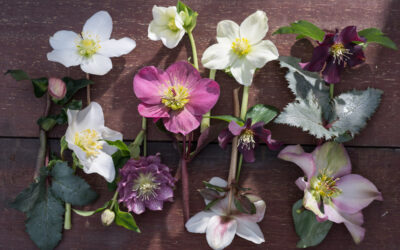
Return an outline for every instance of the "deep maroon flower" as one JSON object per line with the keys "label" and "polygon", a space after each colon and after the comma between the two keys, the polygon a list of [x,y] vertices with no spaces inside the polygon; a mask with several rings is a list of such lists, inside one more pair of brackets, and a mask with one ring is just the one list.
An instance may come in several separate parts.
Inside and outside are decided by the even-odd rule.
{"label": "deep maroon flower", "polygon": [[340,82],[340,74],[346,65],[347,66],[352,67],[362,63],[366,60],[361,46],[354,43],[355,41],[362,42],[367,42],[364,38],[358,36],[356,29],[356,26],[348,26],[339,33],[337,29],[335,34],[329,33],[325,35],[323,42],[318,45],[314,50],[311,61],[307,63],[300,63],[300,66],[305,70],[315,72],[319,72],[323,69],[322,74],[325,81],[332,84]]}
{"label": "deep maroon flower", "polygon": [[120,171],[120,180],[118,184],[119,202],[123,202],[130,212],[131,211],[137,214],[140,214],[144,212],[146,207],[151,210],[162,210],[164,201],[173,201],[173,195],[174,179],[170,173],[170,169],[166,165],[162,164],[158,154],[152,156],[142,157],[138,160],[130,159]]}
{"label": "deep maroon flower", "polygon": [[276,141],[271,138],[271,131],[264,128],[264,122],[258,122],[252,125],[251,119],[247,119],[246,123],[242,126],[238,125],[235,121],[230,121],[228,128],[222,131],[218,137],[219,144],[223,149],[231,141],[234,136],[239,136],[238,147],[239,152],[243,153],[243,157],[246,162],[255,162],[254,154],[254,150],[257,144],[257,141],[260,139],[266,143],[270,150],[275,150],[279,149],[282,145],[282,143]]}

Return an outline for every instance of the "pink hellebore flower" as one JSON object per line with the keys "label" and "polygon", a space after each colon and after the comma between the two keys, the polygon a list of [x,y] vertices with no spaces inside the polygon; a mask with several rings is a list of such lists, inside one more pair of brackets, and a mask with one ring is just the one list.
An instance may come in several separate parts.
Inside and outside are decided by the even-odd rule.
{"label": "pink hellebore flower", "polygon": [[[232,203],[231,214],[227,214],[228,201],[228,197],[226,197],[210,208],[210,211],[201,211],[188,220],[185,225],[187,231],[194,233],[206,233],[206,238],[210,247],[214,249],[223,249],[231,244],[235,235],[236,235],[257,244],[262,244],[265,240],[261,230],[257,223],[263,219],[265,212],[266,206],[265,202],[255,195],[246,195],[256,208],[256,214],[245,214],[238,211]],[[222,187],[227,187],[227,182],[219,177],[214,177],[208,182],[214,185]],[[205,200],[207,205],[211,200]]]}
{"label": "pink hellebore flower", "polygon": [[304,172],[306,176],[297,179],[296,184],[300,189],[304,191],[303,206],[316,214],[317,220],[322,221],[329,220],[336,223],[344,223],[356,243],[360,243],[363,239],[365,234],[365,229],[362,227],[363,221],[362,209],[369,205],[374,200],[383,200],[382,196],[374,184],[362,176],[355,174],[351,174],[351,163],[347,153],[343,145],[333,142],[327,142],[322,145],[317,147],[312,153],[305,153],[300,145],[292,146],[288,146],[279,153],[278,157],[283,160],[290,161],[298,165]]}
{"label": "pink hellebore flower", "polygon": [[48,79],[48,90],[50,95],[56,99],[58,99],[59,100],[64,98],[66,94],[67,90],[67,89],[66,85],[64,81],[58,78],[56,78],[52,77]]}
{"label": "pink hellebore flower", "polygon": [[157,120],[162,118],[165,126],[167,130],[173,133],[179,133],[186,135],[196,129],[200,124],[203,115],[213,108],[219,97],[220,89],[218,84],[213,80],[201,77],[198,71],[190,64],[186,62],[177,62],[168,67],[166,71],[161,70],[153,66],[144,67],[135,75],[133,85],[135,94],[141,101],[138,107],[139,115]]}

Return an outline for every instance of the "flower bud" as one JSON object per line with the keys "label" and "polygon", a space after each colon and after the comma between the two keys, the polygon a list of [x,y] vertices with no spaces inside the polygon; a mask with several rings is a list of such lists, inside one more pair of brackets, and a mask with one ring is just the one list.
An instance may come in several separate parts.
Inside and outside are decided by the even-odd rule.
{"label": "flower bud", "polygon": [[102,213],[101,217],[102,223],[104,226],[108,226],[111,225],[114,220],[115,216],[115,213],[109,209],[107,209]]}
{"label": "flower bud", "polygon": [[52,78],[49,78],[48,84],[48,88],[49,94],[53,97],[57,99],[62,99],[65,97],[67,89],[66,86],[65,82],[58,78]]}

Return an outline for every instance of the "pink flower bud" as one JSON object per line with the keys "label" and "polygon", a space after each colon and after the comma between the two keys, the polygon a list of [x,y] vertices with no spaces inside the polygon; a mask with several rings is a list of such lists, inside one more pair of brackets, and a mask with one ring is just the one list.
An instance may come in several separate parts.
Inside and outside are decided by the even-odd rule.
{"label": "pink flower bud", "polygon": [[54,77],[50,78],[49,77],[48,88],[49,94],[53,97],[57,99],[62,99],[65,97],[67,89],[66,86],[65,82],[58,78],[52,78]]}

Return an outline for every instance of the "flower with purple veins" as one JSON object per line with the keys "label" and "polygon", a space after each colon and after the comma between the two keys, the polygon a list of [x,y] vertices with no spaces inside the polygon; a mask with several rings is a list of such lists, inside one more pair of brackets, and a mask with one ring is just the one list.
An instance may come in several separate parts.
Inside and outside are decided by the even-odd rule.
{"label": "flower with purple veins", "polygon": [[120,171],[120,180],[118,184],[119,202],[124,204],[128,209],[128,210],[137,214],[140,214],[144,212],[146,208],[153,210],[162,210],[164,201],[173,201],[173,189],[175,180],[170,173],[170,169],[166,165],[162,164],[158,153],[157,155],[142,157],[138,160],[132,159],[129,160]]}
{"label": "flower with purple veins", "polygon": [[243,126],[238,125],[235,121],[230,121],[228,128],[224,130],[220,133],[218,137],[219,144],[224,150],[226,146],[231,140],[235,136],[239,136],[238,147],[239,152],[243,154],[243,157],[246,162],[255,162],[254,151],[256,146],[259,139],[265,142],[270,150],[275,150],[279,149],[282,145],[282,143],[276,141],[271,138],[271,131],[264,128],[265,123],[261,121],[256,123],[252,124],[252,120],[249,118]]}
{"label": "flower with purple veins", "polygon": [[353,67],[364,62],[365,58],[362,46],[356,44],[355,42],[366,42],[366,39],[359,36],[356,30],[356,26],[348,26],[339,33],[337,29],[335,34],[332,33],[326,34],[323,41],[315,48],[310,62],[306,63],[300,63],[300,66],[305,70],[315,72],[319,72],[323,69],[322,74],[325,81],[331,84],[339,83],[340,79],[340,74],[345,66]]}
{"label": "flower with purple veins", "polygon": [[374,200],[383,200],[382,196],[374,184],[362,176],[355,174],[351,174],[351,163],[348,155],[343,145],[333,142],[328,142],[318,147],[311,153],[305,153],[300,145],[292,146],[288,146],[279,153],[278,158],[295,163],[303,170],[305,177],[301,177],[296,180],[296,184],[300,189],[304,191],[303,206],[315,214],[318,221],[324,221],[329,220],[336,223],[344,223],[356,243],[360,243],[364,237],[365,233],[365,229],[361,226],[363,223],[363,217],[362,210],[366,207]]}

